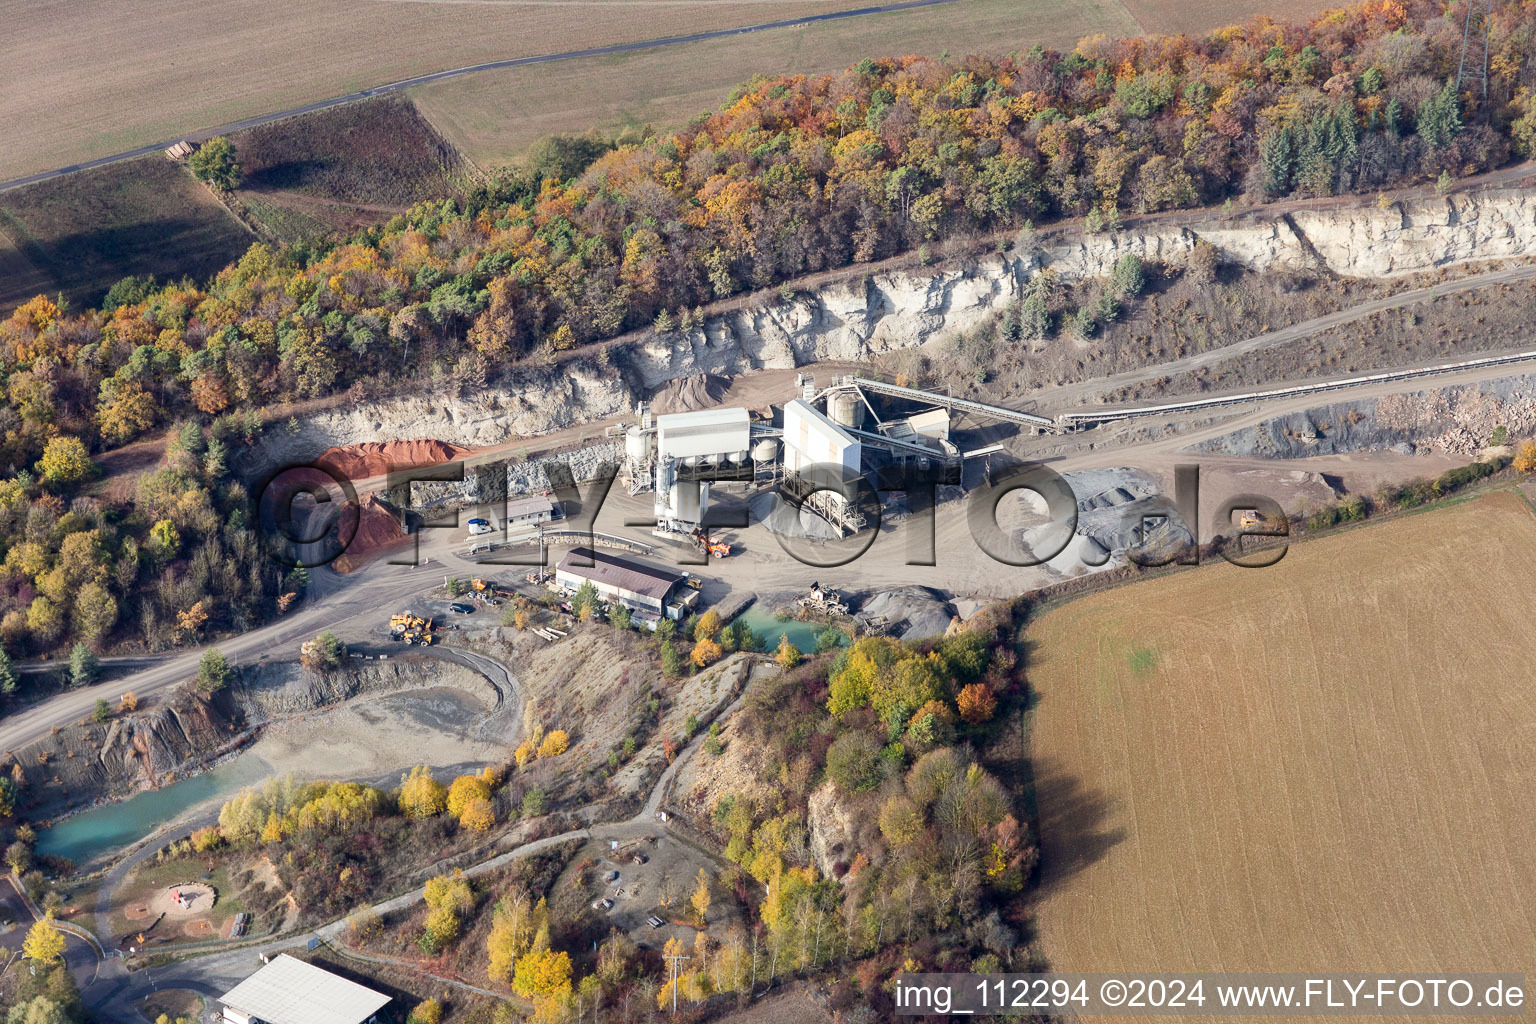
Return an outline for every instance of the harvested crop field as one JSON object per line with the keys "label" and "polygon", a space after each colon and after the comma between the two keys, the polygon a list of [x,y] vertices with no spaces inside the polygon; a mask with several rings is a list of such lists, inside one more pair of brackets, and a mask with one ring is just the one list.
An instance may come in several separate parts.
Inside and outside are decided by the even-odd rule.
{"label": "harvested crop field", "polygon": [[[49,169],[430,72],[484,62],[756,23],[784,16],[785,6],[805,15],[860,6],[860,0],[804,0],[790,4],[742,2],[656,4],[645,0],[604,3],[398,2],[379,0],[270,0],[258,8],[240,0],[141,0],[125,18],[121,4],[106,0],[43,0],[8,7],[7,27],[12,38],[47,39],[47,45],[12,48],[7,55],[7,89],[0,92],[0,123],[7,126],[6,146],[0,152],[0,179]],[[79,61],[61,60],[60,54],[91,54],[90,74],[81,74]]]}
{"label": "harvested crop field", "polygon": [[1031,681],[1040,694],[1032,729],[1044,872],[1038,920],[1045,951],[1056,971],[1277,971],[1536,970],[1536,852],[1536,709],[1528,666],[1536,655],[1536,621],[1530,614],[1531,565],[1536,564],[1536,519],[1519,495],[1501,492],[1469,502],[1296,545],[1275,568],[1244,570],[1222,564],[1089,596],[1051,611],[1031,626]]}
{"label": "harvested crop field", "polygon": [[1197,34],[1228,24],[1241,24],[1248,19],[1262,14],[1280,22],[1301,22],[1324,10],[1342,5],[1311,0],[1239,0],[1235,2],[1217,2],[1213,0],[1191,3],[1186,0],[1125,0],[1125,6],[1145,33],[1162,34],[1184,33]]}
{"label": "harvested crop field", "polygon": [[[411,89],[419,108],[462,152],[484,168],[517,158],[542,136],[596,129],[605,134],[649,124],[661,129],[678,127],[697,114],[720,107],[734,87],[756,74],[821,73],[839,71],[868,56],[1022,50],[1037,42],[1069,49],[1083,36],[1095,33],[1134,35],[1140,31],[1119,0],[1089,0],[1064,6],[1051,0],[963,0],[959,3],[784,28],[755,34],[553,64],[492,71]],[[773,7],[773,19],[791,16]]]}
{"label": "harvested crop field", "polygon": [[[249,231],[182,167],[158,155],[81,172],[0,193],[0,233],[9,237],[36,272],[25,278],[26,293],[14,294],[11,280],[0,276],[0,308],[7,308],[39,291],[63,292],[75,302],[96,303],[113,283],[128,275],[208,277],[244,252],[253,239]],[[40,286],[36,275],[46,275],[46,283]]]}

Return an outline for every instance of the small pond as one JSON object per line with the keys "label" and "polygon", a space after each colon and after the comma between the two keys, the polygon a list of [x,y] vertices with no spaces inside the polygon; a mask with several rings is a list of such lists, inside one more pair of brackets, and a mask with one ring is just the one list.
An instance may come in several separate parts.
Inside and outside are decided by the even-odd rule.
{"label": "small pond", "polygon": [[37,846],[38,853],[69,858],[77,864],[83,864],[96,856],[126,847],[144,838],[199,804],[229,795],[270,775],[270,771],[260,759],[246,753],[208,771],[155,790],[139,793],[125,800],[93,808],[64,819],[53,827],[39,832]]}
{"label": "small pond", "polygon": [[[758,604],[754,604],[736,618],[746,622],[754,632],[763,638],[763,649],[771,653],[777,648],[781,637],[787,635],[791,643],[803,652],[808,654],[815,650],[817,636],[829,627],[822,623],[810,623],[789,619],[780,621],[771,610]],[[839,632],[842,642],[846,644],[846,634]]]}

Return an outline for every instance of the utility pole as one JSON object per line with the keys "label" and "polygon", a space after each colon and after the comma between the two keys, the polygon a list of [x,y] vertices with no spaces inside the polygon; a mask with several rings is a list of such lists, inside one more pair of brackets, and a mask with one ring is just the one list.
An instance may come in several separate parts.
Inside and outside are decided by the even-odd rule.
{"label": "utility pole", "polygon": [[1464,22],[1463,41],[1456,90],[1459,97],[1464,88],[1476,88],[1482,100],[1486,102],[1491,19],[1494,0],[1468,0],[1468,8]]}
{"label": "utility pole", "polygon": [[679,962],[692,959],[690,955],[675,954],[675,955],[665,956],[662,958],[672,963],[672,1013],[675,1015],[677,1007],[677,986]]}

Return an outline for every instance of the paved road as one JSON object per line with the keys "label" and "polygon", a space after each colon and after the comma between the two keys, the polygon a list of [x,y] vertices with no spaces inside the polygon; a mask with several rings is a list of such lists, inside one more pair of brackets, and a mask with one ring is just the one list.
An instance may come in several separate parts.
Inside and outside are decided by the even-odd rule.
{"label": "paved road", "polygon": [[[364,638],[381,625],[379,616],[411,596],[428,590],[442,578],[433,567],[392,566],[381,563],[371,566],[367,572],[347,577],[325,571],[314,572],[318,584],[298,610],[267,626],[215,644],[233,663],[258,662],[276,654],[281,658],[291,657],[299,642],[329,628],[346,640]],[[205,646],[157,659],[144,659],[149,666],[110,681],[63,693],[8,717],[0,725],[0,751],[14,751],[47,734],[54,725],[63,725],[89,717],[98,698],[115,704],[121,693],[131,690],[141,698],[193,678]]]}
{"label": "paved road", "polygon": [[[956,3],[960,0],[907,0],[902,2],[804,16],[724,29],[480,63],[423,75],[272,113],[261,115],[190,133],[184,137],[202,140],[365,99],[397,93],[409,88],[481,72],[615,54],[699,42],[808,24]],[[1,182],[1,191],[160,152],[178,140],[171,139],[88,161]]]}

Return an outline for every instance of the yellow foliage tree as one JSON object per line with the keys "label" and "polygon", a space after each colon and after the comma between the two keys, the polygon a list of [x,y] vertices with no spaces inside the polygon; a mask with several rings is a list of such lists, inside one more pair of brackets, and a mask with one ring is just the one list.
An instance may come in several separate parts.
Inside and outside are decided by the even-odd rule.
{"label": "yellow foliage tree", "polygon": [[472,775],[462,775],[454,779],[449,788],[446,799],[446,806],[449,814],[456,818],[461,818],[467,805],[474,799],[488,799],[490,795],[490,787],[481,777]]}
{"label": "yellow foliage tree", "polygon": [[408,1024],[441,1024],[443,1011],[441,1004],[436,998],[430,998],[418,1004],[411,1012]]}
{"label": "yellow foliage tree", "polygon": [[720,658],[723,652],[719,643],[712,639],[702,639],[695,644],[690,657],[694,664],[701,668],[707,666]]}
{"label": "yellow foliage tree", "polygon": [[79,439],[68,435],[59,435],[49,440],[37,467],[45,484],[67,486],[80,482],[91,473],[93,466],[85,446]]}
{"label": "yellow foliage tree", "polygon": [[458,937],[461,927],[459,915],[450,907],[442,907],[429,912],[426,922],[426,930],[439,945],[446,945]]}
{"label": "yellow foliage tree", "polygon": [[695,912],[698,925],[701,929],[705,926],[707,919],[707,913],[711,903],[711,890],[708,876],[704,869],[700,868],[698,872],[696,886],[690,898],[690,902]]}
{"label": "yellow foliage tree", "polygon": [[518,768],[524,767],[536,757],[536,750],[533,744],[529,740],[524,740],[516,749],[514,753],[514,759]]}
{"label": "yellow foliage tree", "polygon": [[1513,467],[1518,471],[1524,473],[1536,472],[1536,441],[1527,441],[1521,444],[1513,460]]}
{"label": "yellow foliage tree", "polygon": [[65,951],[65,940],[63,934],[55,927],[49,918],[35,923],[29,931],[23,944],[23,953],[27,958],[44,965],[52,965],[61,962]]}
{"label": "yellow foliage tree", "polygon": [[421,818],[433,816],[443,812],[446,806],[446,789],[433,777],[427,766],[419,765],[401,777],[401,787],[398,801],[401,812],[407,816]]}
{"label": "yellow foliage tree", "polygon": [[283,822],[274,811],[269,813],[261,834],[260,841],[264,844],[268,843],[281,842],[284,834]]}
{"label": "yellow foliage tree", "polygon": [[123,694],[120,700],[120,713],[130,713],[136,711],[138,704],[138,699],[135,693],[130,691]]}
{"label": "yellow foliage tree", "polygon": [[550,731],[543,739],[538,748],[538,756],[542,758],[556,756],[564,753],[569,746],[567,733],[563,730],[556,729]]}
{"label": "yellow foliage tree", "polygon": [[514,889],[498,901],[490,933],[487,938],[488,974],[491,980],[504,983],[510,980],[517,961],[530,947],[536,927],[537,910],[531,906],[527,891]]}
{"label": "yellow foliage tree", "polygon": [[803,657],[802,653],[797,646],[790,642],[787,634],[783,634],[774,655],[776,662],[785,670],[793,668],[800,663]]}
{"label": "yellow foliage tree", "polygon": [[546,949],[528,953],[517,961],[513,982],[513,990],[526,999],[564,999],[571,991],[571,966],[568,953]]}
{"label": "yellow foliage tree", "polygon": [[429,880],[424,887],[423,898],[430,909],[451,909],[457,914],[466,913],[473,909],[473,891],[460,870],[449,874],[439,875]]}
{"label": "yellow foliage tree", "polygon": [[487,831],[495,825],[495,815],[493,806],[489,799],[479,798],[474,798],[466,804],[459,818],[460,825],[465,828],[476,831]]}
{"label": "yellow foliage tree", "polygon": [[718,637],[722,625],[720,616],[717,611],[711,609],[703,614],[695,623],[694,632],[694,640],[713,640]]}

